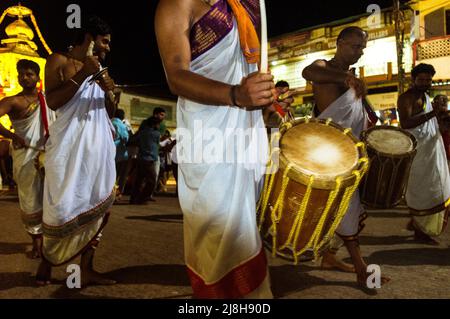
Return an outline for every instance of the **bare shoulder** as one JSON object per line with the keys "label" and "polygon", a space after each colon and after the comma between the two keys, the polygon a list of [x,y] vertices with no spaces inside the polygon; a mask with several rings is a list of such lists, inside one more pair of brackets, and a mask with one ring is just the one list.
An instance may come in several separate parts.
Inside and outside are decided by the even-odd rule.
{"label": "bare shoulder", "polygon": [[327,61],[323,59],[317,59],[319,60],[315,60],[311,65],[322,67],[326,67],[327,65]]}
{"label": "bare shoulder", "polygon": [[414,103],[414,94],[411,93],[413,92],[407,91],[405,93],[401,94],[398,98],[398,103],[397,107],[400,109],[405,108],[412,107]]}
{"label": "bare shoulder", "polygon": [[16,96],[4,97],[4,98],[0,100],[1,105],[7,105],[12,106],[16,105],[18,101],[18,97],[15,95]]}
{"label": "bare shoulder", "polygon": [[67,63],[68,59],[64,54],[60,53],[52,53],[47,59],[46,67],[47,66],[54,68],[52,67],[61,67],[65,65]]}
{"label": "bare shoulder", "polygon": [[190,9],[194,8],[197,3],[201,4],[202,0],[160,0],[158,5],[157,8],[157,15],[160,11],[166,12],[166,10],[170,10],[179,9],[177,10],[184,9],[182,10]]}
{"label": "bare shoulder", "polygon": [[3,114],[7,114],[14,111],[19,105],[19,100],[17,96],[9,96],[11,97],[6,97],[0,100],[0,113]]}

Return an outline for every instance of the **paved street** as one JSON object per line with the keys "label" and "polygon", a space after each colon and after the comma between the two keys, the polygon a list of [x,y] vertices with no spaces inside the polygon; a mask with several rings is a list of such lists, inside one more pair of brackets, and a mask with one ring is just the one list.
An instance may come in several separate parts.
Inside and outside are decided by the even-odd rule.
{"label": "paved street", "polygon": [[[93,286],[83,289],[68,289],[65,285],[65,267],[60,267],[54,270],[55,283],[46,287],[36,287],[33,277],[39,261],[27,258],[27,253],[31,248],[29,244],[30,240],[26,234],[21,223],[17,198],[14,194],[2,193],[0,197],[0,298],[192,298],[192,292],[183,262],[183,249],[182,216],[177,198],[173,195],[157,196],[157,201],[143,206],[120,204],[113,207],[111,217],[98,250],[95,266],[98,270],[107,274],[119,282],[113,286]],[[270,270],[273,291],[276,298],[450,298],[450,236],[448,231],[439,239],[442,245],[435,247],[412,242],[412,233],[404,229],[408,219],[406,211],[384,212],[371,212],[361,239],[363,254],[369,262],[381,265],[383,275],[393,278],[391,282],[377,291],[377,295],[370,295],[358,289],[355,284],[355,275],[333,271],[320,270],[312,261],[296,267],[287,261],[269,256]],[[347,253],[343,250],[339,252],[340,257],[347,258]]]}

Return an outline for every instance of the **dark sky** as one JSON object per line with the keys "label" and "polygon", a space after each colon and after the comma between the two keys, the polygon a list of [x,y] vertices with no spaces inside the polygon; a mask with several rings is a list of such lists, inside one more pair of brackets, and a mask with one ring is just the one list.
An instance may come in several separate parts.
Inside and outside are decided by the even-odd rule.
{"label": "dark sky", "polygon": [[[72,3],[80,4],[82,14],[95,14],[105,19],[111,26],[113,30],[112,39],[112,49],[108,62],[112,75],[118,84],[165,84],[165,79],[154,34],[153,19],[158,0],[128,0],[124,1],[106,0],[22,0],[21,3],[33,10],[40,28],[49,45],[54,51],[63,50],[67,45],[71,37],[70,32],[66,25],[66,20],[69,15],[66,11],[67,6]],[[392,6],[392,0],[315,0],[311,1],[277,0],[266,0],[269,37],[359,14],[365,13],[368,5],[374,3],[383,8]],[[18,0],[0,0],[0,10],[3,11],[6,7],[17,4]],[[5,27],[12,19],[7,17],[1,26],[1,39],[5,36],[3,31]],[[46,56],[45,51],[40,49],[41,56]],[[26,18],[25,21],[32,27],[30,19]],[[36,36],[34,41],[39,42]]]}

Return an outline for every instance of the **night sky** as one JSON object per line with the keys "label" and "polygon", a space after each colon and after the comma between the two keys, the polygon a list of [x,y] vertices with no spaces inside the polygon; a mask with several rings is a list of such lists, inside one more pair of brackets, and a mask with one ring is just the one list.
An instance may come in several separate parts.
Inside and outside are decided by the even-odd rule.
{"label": "night sky", "polygon": [[[70,3],[80,4],[82,14],[95,14],[106,20],[111,26],[113,30],[112,39],[112,50],[107,62],[112,76],[118,84],[148,84],[165,86],[165,78],[158,51],[154,31],[154,15],[158,0],[129,0],[125,1],[103,0],[51,0],[22,0],[21,3],[33,10],[40,28],[47,42],[53,51],[65,50],[71,38],[71,32],[66,25],[66,20],[69,14],[65,10]],[[268,23],[268,32],[270,37],[360,14],[365,13],[368,5],[372,3],[378,4],[382,9],[392,5],[392,0],[348,0],[344,1],[318,0],[313,1],[275,0],[266,0]],[[0,0],[0,8],[2,12],[6,7],[17,4],[18,0]],[[4,29],[13,20],[7,16],[1,26],[1,37],[5,38]],[[39,52],[43,57],[47,56],[36,36],[35,41],[40,48]],[[26,18],[27,25],[32,26],[30,19]]]}

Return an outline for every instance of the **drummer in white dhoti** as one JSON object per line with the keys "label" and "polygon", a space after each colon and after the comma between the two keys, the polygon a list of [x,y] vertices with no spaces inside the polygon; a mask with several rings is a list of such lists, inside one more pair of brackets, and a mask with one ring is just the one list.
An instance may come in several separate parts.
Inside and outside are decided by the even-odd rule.
{"label": "drummer in white dhoti", "polygon": [[[335,122],[346,128],[351,128],[354,135],[359,138],[361,132],[367,128],[373,115],[372,111],[366,107],[368,105],[361,103],[366,91],[364,82],[355,76],[349,68],[359,60],[366,46],[368,37],[365,31],[357,27],[348,27],[341,31],[337,39],[337,48],[335,56],[330,60],[318,60],[305,68],[302,75],[307,81],[312,81],[315,100],[316,104],[313,110],[313,116],[326,119],[330,118]],[[330,248],[323,254],[322,263],[322,268],[336,268],[346,271],[357,273],[357,281],[360,286],[366,287],[367,271],[367,266],[361,255],[358,236],[364,226],[363,222],[366,217],[364,209],[360,202],[359,192],[356,191],[350,203],[349,207],[336,232],[338,236],[334,237],[330,244]],[[342,239],[350,255],[354,266],[354,267],[336,259],[337,250],[342,244]],[[383,277],[381,282],[385,282],[389,279]]]}
{"label": "drummer in white dhoti", "polygon": [[107,221],[109,208],[114,203],[115,167],[115,145],[113,139],[114,130],[110,119],[114,113],[114,97],[107,93],[114,89],[114,81],[106,74],[98,82],[91,82],[92,75],[100,70],[99,59],[103,60],[110,50],[111,32],[109,26],[96,16],[85,20],[71,51],[65,54],[59,53],[52,54],[47,60],[46,69],[47,100],[50,108],[56,110],[57,118],[50,128],[50,136],[46,146],[43,228],[43,261],[39,267],[36,280],[38,284],[46,284],[50,281],[51,267],[66,263],[81,254],[81,282],[83,286],[89,283],[111,284],[115,281],[103,277],[93,269],[93,257],[103,228]]}
{"label": "drummer in white dhoti", "polygon": [[26,230],[33,240],[33,248],[31,252],[31,258],[39,258],[42,235],[42,216],[44,179],[38,170],[36,161],[40,151],[44,150],[48,125],[54,118],[53,112],[47,109],[42,92],[38,91],[37,84],[40,80],[40,68],[38,64],[30,60],[19,60],[17,64],[18,79],[23,91],[14,96],[5,98],[0,101],[0,117],[8,113],[13,125],[14,133],[9,131],[0,124],[0,135],[12,139],[14,147],[12,153],[14,179],[18,187],[19,202],[22,214],[22,220]]}
{"label": "drummer in white dhoti", "polygon": [[[268,141],[260,108],[270,105],[273,101],[273,76],[256,72],[260,54],[260,46],[256,30],[259,24],[259,0],[223,0],[209,1],[161,0],[156,15],[156,32],[160,51],[170,87],[179,97],[177,108],[177,159],[179,164],[178,189],[180,202],[184,217],[185,259],[194,294],[197,298],[268,298],[272,296],[269,279],[267,263],[256,221],[257,186],[264,172],[267,156]],[[233,142],[238,133],[249,144],[245,145]],[[198,147],[203,141],[205,145],[205,152]],[[208,154],[207,149],[215,151]]]}
{"label": "drummer in white dhoti", "polygon": [[443,232],[447,224],[450,201],[450,180],[444,144],[439,128],[438,119],[447,117],[446,110],[433,108],[430,97],[427,92],[430,88],[435,71],[432,65],[420,63],[411,72],[413,87],[399,97],[398,105],[401,127],[412,133],[417,140],[417,152],[412,164],[405,196],[412,218],[407,228],[414,231],[416,240],[435,245],[439,244],[432,236],[438,236]]}

